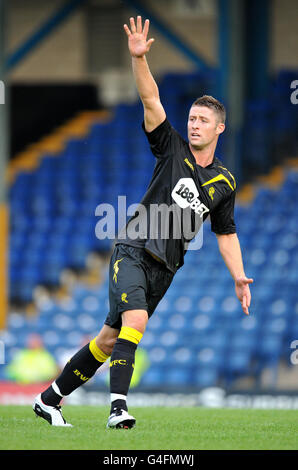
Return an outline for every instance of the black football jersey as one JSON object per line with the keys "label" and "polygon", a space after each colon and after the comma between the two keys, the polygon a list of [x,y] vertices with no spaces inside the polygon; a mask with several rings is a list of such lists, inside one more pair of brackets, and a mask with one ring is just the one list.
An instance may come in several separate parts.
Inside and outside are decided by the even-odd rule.
{"label": "black football jersey", "polygon": [[150,253],[159,258],[174,273],[184,264],[184,257],[190,242],[198,232],[205,219],[210,215],[211,225],[211,230],[217,234],[230,234],[236,232],[234,217],[235,192],[236,184],[233,176],[218,158],[214,157],[213,162],[205,168],[197,164],[188,144],[166,119],[166,120],[150,133],[146,132],[143,122],[143,127],[149,142],[153,155],[157,158],[152,178],[146,191],[135,213],[128,221],[125,227],[118,235],[117,243],[122,243],[146,249]]}

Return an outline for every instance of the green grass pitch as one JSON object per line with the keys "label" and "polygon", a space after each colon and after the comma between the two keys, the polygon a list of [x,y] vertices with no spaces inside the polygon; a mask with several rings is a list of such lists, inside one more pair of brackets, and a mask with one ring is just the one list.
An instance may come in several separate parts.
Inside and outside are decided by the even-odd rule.
{"label": "green grass pitch", "polygon": [[60,428],[52,427],[45,421],[40,418],[36,418],[30,406],[0,406],[0,450],[146,450],[298,450],[298,410],[217,409],[197,408],[135,408],[131,407],[129,411],[136,417],[137,423],[136,427],[130,430],[122,430],[106,429],[107,416],[109,411],[107,407],[88,406],[64,406],[64,415],[67,421],[73,424],[74,428]]}

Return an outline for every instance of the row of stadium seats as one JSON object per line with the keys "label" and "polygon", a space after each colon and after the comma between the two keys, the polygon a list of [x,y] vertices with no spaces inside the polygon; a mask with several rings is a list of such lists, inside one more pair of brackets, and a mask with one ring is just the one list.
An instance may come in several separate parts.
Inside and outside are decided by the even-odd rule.
{"label": "row of stadium seats", "polygon": [[[148,144],[141,128],[143,113],[141,102],[134,105],[119,104],[115,109],[114,118],[106,123],[94,123],[86,138],[71,138],[58,157],[46,153],[34,172],[20,172],[10,190],[11,235],[10,244],[10,296],[13,301],[28,302],[32,300],[32,293],[36,284],[59,285],[62,270],[66,267],[84,268],[89,251],[110,251],[112,243],[107,239],[99,240],[95,234],[95,226],[98,219],[95,214],[96,207],[102,203],[109,203],[114,207],[116,218],[116,233],[118,228],[118,195],[125,196],[126,207],[139,202],[150,180],[154,164]],[[284,98],[288,91],[295,72],[281,71],[271,85],[275,98],[268,103],[252,103],[248,105],[246,131],[249,144],[245,147],[250,154],[245,157],[258,169],[258,165],[250,153],[255,152],[260,163],[264,152],[258,143],[259,136],[266,137],[266,147],[269,152],[278,146],[277,138],[283,146],[285,134],[294,147],[297,142],[297,108]],[[277,242],[282,234],[286,237],[286,225],[289,231],[297,227],[298,221],[290,217],[297,193],[292,194],[291,187],[285,185],[280,195],[264,191],[258,195],[250,220],[246,220],[246,212],[239,209],[237,215],[242,231],[243,243],[250,243],[266,251],[274,236]],[[181,75],[173,73],[164,77],[160,84],[161,99],[167,104],[167,113],[170,120],[180,133],[185,136],[187,112],[195,96],[202,94],[208,89],[210,93],[215,90],[216,78],[212,73],[194,73]],[[289,262],[291,254],[276,253],[276,264]],[[258,234],[261,228],[268,235],[260,241]],[[275,217],[266,217],[274,205]],[[219,142],[218,153],[222,154],[221,147],[226,135]]]}
{"label": "row of stadium seats", "polygon": [[[216,240],[207,224],[204,230],[202,250],[188,252],[185,258],[185,265],[175,276],[175,285],[171,286],[150,321],[141,346],[148,351],[151,367],[144,376],[143,385],[180,384],[201,386],[214,385],[220,380],[230,381],[239,376],[256,373],[269,365],[276,366],[281,357],[289,359],[289,345],[298,335],[298,301],[295,289],[297,282],[296,266],[298,242],[298,227],[290,221],[295,221],[296,207],[291,203],[286,226],[276,223],[275,208],[280,195],[289,194],[289,201],[295,200],[298,188],[298,171],[289,171],[280,190],[259,189],[253,204],[246,208],[237,206],[236,221],[239,227],[239,237],[244,239],[244,261],[248,275],[254,277],[255,283],[252,287],[253,299],[250,316],[244,318],[240,306],[234,295],[233,284],[223,262],[219,261]],[[13,356],[17,348],[25,346],[27,337],[34,331],[42,336],[45,345],[58,360],[64,350],[77,348],[86,336],[94,336],[100,327],[108,310],[108,282],[106,269],[105,281],[97,291],[78,284],[74,289],[71,298],[60,302],[49,301],[41,305],[38,316],[29,320],[19,314],[11,314],[4,340],[8,348],[8,359]],[[266,224],[257,226],[254,211],[262,204],[266,211]]]}

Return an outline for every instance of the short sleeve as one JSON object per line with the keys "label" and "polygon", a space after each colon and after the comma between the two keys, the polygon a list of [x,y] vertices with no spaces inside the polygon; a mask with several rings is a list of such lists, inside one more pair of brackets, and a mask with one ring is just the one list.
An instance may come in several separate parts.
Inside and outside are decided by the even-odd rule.
{"label": "short sleeve", "polygon": [[211,226],[211,230],[215,233],[220,235],[236,233],[236,227],[234,219],[235,194],[234,190],[230,195],[230,196],[221,202],[210,214]]}
{"label": "short sleeve", "polygon": [[175,132],[175,131],[167,119],[160,124],[160,125],[151,132],[147,132],[143,121],[142,127],[145,133],[149,143],[152,152],[155,157],[159,159],[168,157],[170,153],[171,140]]}

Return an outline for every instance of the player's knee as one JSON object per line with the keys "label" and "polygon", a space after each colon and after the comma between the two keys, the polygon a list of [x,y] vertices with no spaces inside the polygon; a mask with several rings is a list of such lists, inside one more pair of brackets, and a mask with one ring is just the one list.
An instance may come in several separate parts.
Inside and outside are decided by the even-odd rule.
{"label": "player's knee", "polygon": [[144,334],[147,325],[147,321],[143,321],[139,320],[137,321],[128,322],[128,323],[124,325],[127,326],[133,329],[142,334]]}
{"label": "player's knee", "polygon": [[147,325],[148,319],[148,315],[146,311],[140,310],[137,310],[133,311],[129,311],[123,312],[122,317],[122,325],[125,326],[132,328],[143,334],[145,331]]}
{"label": "player's knee", "polygon": [[115,330],[115,334],[111,335],[109,334],[105,334],[107,333],[102,331],[97,335],[96,339],[96,343],[97,345],[105,354],[110,356],[112,352],[114,346],[117,339],[118,333],[117,334]]}
{"label": "player's knee", "polygon": [[111,354],[117,338],[104,338],[106,339],[98,338],[97,336],[97,340],[96,343],[101,350],[107,355],[110,356]]}

